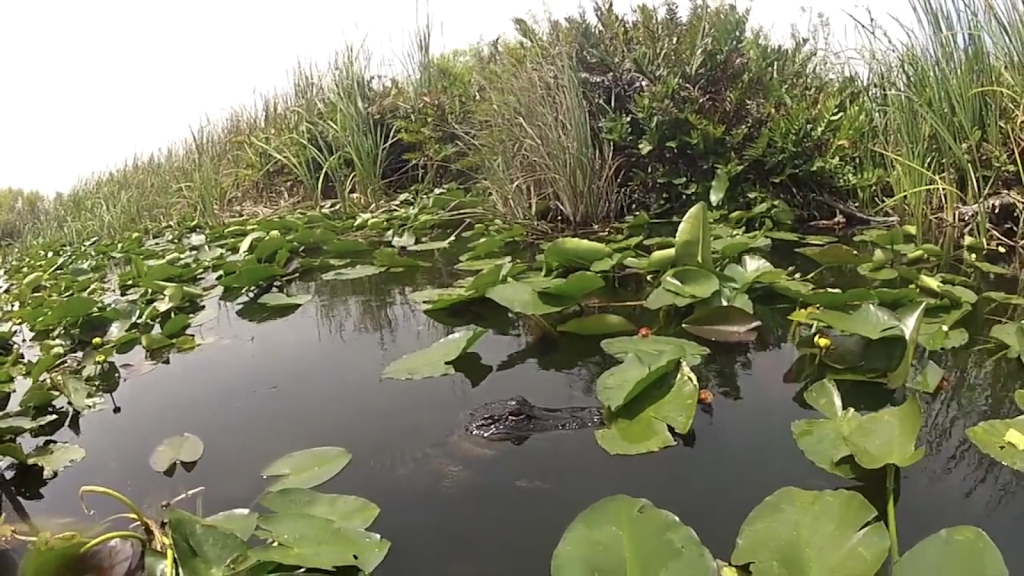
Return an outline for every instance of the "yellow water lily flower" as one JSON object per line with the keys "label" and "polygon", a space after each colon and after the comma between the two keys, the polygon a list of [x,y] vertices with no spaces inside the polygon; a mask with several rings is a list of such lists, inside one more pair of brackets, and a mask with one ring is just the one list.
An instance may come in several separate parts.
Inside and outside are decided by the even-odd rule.
{"label": "yellow water lily flower", "polygon": [[102,345],[104,340],[100,337],[94,337],[91,342],[93,346],[98,347]]}
{"label": "yellow water lily flower", "polygon": [[822,350],[826,350],[830,348],[832,344],[831,339],[827,336],[821,333],[816,333],[813,339],[815,346]]}
{"label": "yellow water lily flower", "polygon": [[102,364],[106,362],[107,358],[104,354],[98,354],[95,358],[95,362],[98,364]]}

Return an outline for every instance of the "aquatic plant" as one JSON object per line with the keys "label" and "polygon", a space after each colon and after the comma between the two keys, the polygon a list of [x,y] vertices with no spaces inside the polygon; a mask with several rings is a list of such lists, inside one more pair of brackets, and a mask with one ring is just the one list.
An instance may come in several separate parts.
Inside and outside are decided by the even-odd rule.
{"label": "aquatic plant", "polygon": [[[19,403],[0,414],[0,452],[11,462],[5,484],[43,483],[86,455],[80,447],[48,438],[64,426],[75,427],[79,416],[102,407],[121,383],[171,357],[207,345],[195,330],[216,316],[218,302],[231,302],[235,313],[254,322],[293,314],[313,298],[294,289],[296,279],[311,278],[339,282],[436,265],[429,255],[458,253],[451,283],[411,294],[426,314],[461,313],[487,303],[529,322],[546,335],[572,334],[597,339],[611,361],[596,379],[596,394],[604,410],[604,427],[595,431],[595,442],[612,455],[636,455],[669,448],[691,428],[704,388],[697,374],[710,346],[737,346],[759,339],[768,305],[790,309],[791,342],[798,353],[786,378],[803,386],[802,398],[824,417],[793,422],[793,439],[812,463],[838,476],[854,480],[876,471],[886,474],[889,500],[883,527],[864,498],[846,491],[807,492],[785,487],[754,511],[729,562],[735,565],[781,563],[797,573],[846,565],[849,574],[868,574],[889,556],[895,573],[934,561],[990,563],[996,575],[1002,562],[988,538],[974,528],[950,528],[899,557],[893,491],[898,471],[924,457],[916,441],[927,396],[941,390],[943,370],[926,352],[964,346],[972,339],[964,320],[979,303],[1015,307],[1024,305],[1022,298],[998,291],[974,292],[986,277],[1011,273],[976,248],[963,249],[952,263],[940,248],[919,239],[913,226],[865,229],[848,245],[831,236],[799,234],[783,229],[787,220],[768,199],[745,213],[719,211],[700,201],[677,221],[655,222],[645,212],[585,237],[563,237],[537,244],[518,224],[481,218],[478,199],[453,186],[426,194],[404,195],[373,211],[352,215],[337,206],[215,226],[175,225],[109,242],[43,245],[5,263],[0,290],[0,382],[9,404],[17,387]],[[637,499],[615,497],[601,503],[570,529],[553,563],[563,574],[582,569],[614,570],[621,558],[611,549],[580,556],[576,550],[602,529],[653,530],[676,536],[654,540],[643,562],[707,566],[710,555],[678,520]],[[237,569],[237,562],[280,560],[306,566],[332,565],[322,540],[311,540],[313,552],[282,536],[274,550],[254,553],[237,545],[239,535],[178,511],[169,514],[170,540],[178,563],[179,542],[191,542],[196,562]],[[385,379],[424,379],[456,373],[454,364],[490,332],[473,322],[462,322],[450,335],[385,367]],[[794,542],[776,540],[757,525],[792,526],[795,534],[822,536],[815,523],[830,515],[843,520],[837,539],[806,551],[806,558],[786,554]],[[164,442],[150,461],[155,470],[189,465],[202,456],[202,441],[186,434]],[[968,433],[980,447],[1009,461],[1019,446],[1013,423],[994,423]],[[850,381],[886,392],[888,406],[863,414],[841,392]],[[1009,354],[1019,352],[1019,323],[1007,315],[986,341],[1006,344]],[[775,242],[788,243],[807,270],[775,267],[765,256]],[[610,285],[637,282],[644,298],[622,302],[607,295]],[[214,560],[200,552],[199,532],[227,542]],[[832,275],[842,272],[853,279],[852,289],[832,288]],[[79,554],[94,538],[71,538],[67,554]],[[141,534],[150,550],[167,553],[167,541]],[[649,311],[658,321],[637,325],[630,309]],[[291,527],[300,532],[325,521],[306,518]],[[338,449],[330,449],[338,472],[349,459]],[[594,524],[592,518],[607,518],[630,526]],[[540,249],[533,257],[523,256],[522,244]],[[280,467],[294,482],[295,467]]]}

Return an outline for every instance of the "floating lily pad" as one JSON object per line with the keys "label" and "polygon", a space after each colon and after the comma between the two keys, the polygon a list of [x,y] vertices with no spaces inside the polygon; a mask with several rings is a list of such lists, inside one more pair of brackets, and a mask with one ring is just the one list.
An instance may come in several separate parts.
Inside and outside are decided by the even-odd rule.
{"label": "floating lily pad", "polygon": [[149,458],[150,465],[156,472],[164,472],[176,463],[181,462],[187,464],[197,462],[202,456],[204,452],[204,444],[200,438],[189,433],[183,434],[165,439],[154,451]]}
{"label": "floating lily pad", "polygon": [[456,332],[436,342],[427,348],[413,352],[394,361],[383,370],[383,377],[404,380],[419,379],[443,376],[456,373],[450,363],[472,347],[487,331],[480,328],[474,328]]}
{"label": "floating lily pad", "polygon": [[693,530],[681,522],[675,515],[657,508],[649,500],[623,495],[615,495],[603,499],[593,504],[577,516],[564,532],[551,560],[551,576],[646,576],[658,574],[684,574],[688,576],[718,576],[718,569],[714,558]]}
{"label": "floating lily pad", "polygon": [[751,313],[736,306],[727,305],[723,306],[711,306],[699,309],[684,321],[682,328],[695,335],[712,341],[729,342],[750,342],[756,339],[757,335],[756,329],[761,326],[761,321]]}
{"label": "floating lily pad", "polygon": [[262,305],[274,307],[298,307],[307,303],[312,299],[312,295],[306,294],[289,295],[278,292],[271,292],[259,298],[257,302]]}
{"label": "floating lily pad", "polygon": [[313,488],[336,476],[353,458],[347,450],[337,447],[317,447],[291,453],[276,460],[262,470],[261,475],[265,477],[280,477],[267,488],[268,492],[290,488]]}
{"label": "floating lily pad", "polygon": [[556,265],[587,270],[596,262],[611,256],[614,252],[607,245],[589,240],[577,238],[559,238],[548,245],[544,252],[544,260]]}
{"label": "floating lily pad", "polygon": [[975,576],[1009,576],[1009,572],[999,549],[983,530],[972,526],[954,526],[940,531],[927,537],[901,556],[892,569],[892,576],[932,576],[942,574],[961,574]]}
{"label": "floating lily pad", "polygon": [[348,280],[372,276],[380,273],[386,270],[386,267],[371,265],[359,265],[348,268],[334,270],[324,273],[321,277],[322,280]]}
{"label": "floating lily pad", "polygon": [[636,332],[637,328],[631,321],[619,315],[606,313],[598,313],[572,319],[558,326],[557,330],[561,332],[567,332],[584,335],[601,335]]}

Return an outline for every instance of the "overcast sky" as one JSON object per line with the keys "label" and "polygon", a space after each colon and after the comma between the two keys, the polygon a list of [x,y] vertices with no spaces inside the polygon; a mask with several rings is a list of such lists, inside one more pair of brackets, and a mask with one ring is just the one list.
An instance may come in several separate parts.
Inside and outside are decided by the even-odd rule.
{"label": "overcast sky", "polygon": [[[11,2],[0,3],[0,185],[47,191],[66,190],[80,177],[119,163],[137,152],[149,152],[185,135],[204,115],[219,116],[234,105],[252,101],[255,94],[281,86],[298,60],[324,61],[344,43],[364,41],[375,55],[389,57],[398,52],[429,9],[438,47],[458,47],[511,30],[510,18],[547,8],[556,15],[575,11],[579,0],[562,0],[480,3],[463,0],[296,0],[286,5],[237,0],[185,0],[163,1],[116,0]],[[907,0],[753,0],[754,19],[782,34],[794,23],[807,23],[801,5],[830,15],[838,35],[842,35],[843,10],[856,11],[864,5],[876,13],[907,17]],[[630,3],[623,0],[615,5],[627,10]]]}

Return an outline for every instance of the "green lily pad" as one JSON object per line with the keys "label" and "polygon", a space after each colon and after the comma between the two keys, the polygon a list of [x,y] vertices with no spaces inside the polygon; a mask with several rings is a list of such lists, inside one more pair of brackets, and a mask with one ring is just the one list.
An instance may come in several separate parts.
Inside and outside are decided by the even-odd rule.
{"label": "green lily pad", "polygon": [[538,289],[538,291],[569,299],[579,299],[588,294],[603,287],[605,284],[604,280],[596,273],[589,271],[578,271],[564,279],[547,286]]}
{"label": "green lily pad", "polygon": [[52,478],[58,473],[72,464],[81,460],[86,456],[85,450],[77,445],[53,441],[49,441],[36,447],[25,456],[28,464],[42,467],[44,480]]}
{"label": "green lily pad", "polygon": [[560,238],[551,242],[544,251],[544,261],[557,265],[588,270],[596,262],[613,255],[613,251],[607,245],[589,240],[570,237],[566,238]]}
{"label": "green lily pad", "polygon": [[801,253],[809,257],[819,264],[824,266],[835,265],[850,265],[855,266],[864,263],[866,258],[851,247],[841,244],[836,243],[823,246],[814,246],[799,248],[794,251]]}
{"label": "green lily pad", "polygon": [[227,510],[210,516],[204,519],[205,523],[215,526],[244,540],[249,539],[253,534],[257,525],[258,514],[246,508],[236,508],[238,509]]}
{"label": "green lily pad", "polygon": [[737,566],[752,563],[752,574],[784,574],[791,576],[817,576],[821,575],[848,576],[875,574],[888,555],[889,542],[887,530],[881,522],[875,522],[877,511],[861,494],[844,490],[809,491],[785,486],[772,494],[750,512],[740,529],[730,563]]}
{"label": "green lily pad", "polygon": [[347,450],[339,447],[317,447],[290,453],[276,460],[267,466],[260,472],[263,477],[280,477],[268,487],[266,491],[270,492],[287,488],[312,488],[321,484],[337,475],[351,460],[352,456]]}
{"label": "green lily pad", "polygon": [[619,315],[607,313],[598,313],[572,319],[558,326],[557,330],[561,332],[568,332],[583,335],[601,335],[636,332],[637,328],[631,321]]}
{"label": "green lily pad", "polygon": [[511,281],[486,290],[486,297],[515,313],[538,316],[558,311],[570,306],[574,302],[565,302],[563,298],[557,302],[553,299],[546,303],[530,285],[519,282]]}
{"label": "green lily pad", "polygon": [[983,530],[972,526],[954,526],[930,535],[900,557],[893,567],[892,576],[933,576],[941,574],[961,574],[975,576],[1008,576],[1009,572],[999,549]]}
{"label": "green lily pad", "polygon": [[233,563],[244,557],[248,549],[244,540],[231,532],[177,508],[172,508],[167,511],[168,530],[175,544],[175,555],[182,574],[206,574],[215,575],[236,573],[232,568]]}
{"label": "green lily pad", "polygon": [[361,497],[335,494],[325,494],[302,488],[285,488],[264,494],[258,501],[259,504],[275,512],[284,513],[301,513],[330,519],[336,524],[353,528],[364,529],[369,527],[380,513],[380,508],[375,504]]}
{"label": "green lily pad", "polygon": [[188,463],[197,462],[202,456],[204,452],[204,444],[200,438],[189,433],[167,438],[154,450],[149,459],[150,466],[157,472],[164,472],[177,462]]}
{"label": "green lily pad", "polygon": [[702,200],[689,209],[682,219],[677,229],[675,241],[674,265],[678,267],[687,266],[694,266],[714,271],[714,266],[711,249],[711,237],[707,206]]}
{"label": "green lily pad", "polygon": [[966,434],[973,444],[986,454],[1007,466],[1019,471],[1024,471],[1024,439],[1024,419],[985,420],[967,429]]}
{"label": "green lily pad", "polygon": [[[275,560],[289,563],[299,558],[302,566],[326,570],[343,566],[356,566],[365,573],[372,573],[386,556],[390,547],[389,541],[372,532],[340,525],[327,518],[296,512],[262,515],[257,522],[280,546],[264,547],[252,551],[261,560]],[[273,548],[284,549],[275,552]]]}
{"label": "green lily pad", "polygon": [[649,363],[639,356],[632,354],[628,354],[622,363],[607,370],[599,376],[596,384],[597,396],[604,406],[613,411],[618,410],[650,384],[675,367],[680,357],[669,354],[655,358]]}
{"label": "green lily pad", "polygon": [[249,288],[263,283],[269,280],[277,278],[283,275],[284,271],[280,268],[274,265],[266,264],[252,264],[239,269],[235,272],[224,277],[218,283],[226,288]]}
{"label": "green lily pad", "polygon": [[718,569],[714,558],[692,529],[680,522],[675,515],[657,508],[649,500],[623,495],[614,495],[598,501],[579,514],[567,528],[553,554],[551,564],[551,576],[645,576],[659,574],[684,574],[688,576],[718,576]]}
{"label": "green lily pad", "polygon": [[655,363],[657,358],[665,356],[673,356],[681,359],[691,366],[698,365],[701,361],[702,357],[710,353],[710,349],[700,344],[681,338],[653,335],[645,337],[637,335],[611,338],[601,340],[601,346],[604,351],[622,362],[631,354],[635,355],[648,364]]}
{"label": "green lily pad", "polygon": [[307,303],[312,299],[312,295],[306,294],[289,295],[279,292],[271,292],[260,297],[257,302],[265,306],[278,307],[298,307]]}
{"label": "green lily pad", "polygon": [[853,314],[832,310],[823,310],[812,313],[810,319],[824,323],[833,328],[849,334],[856,334],[873,340],[901,333],[900,320],[891,310],[874,304],[862,304]]}
{"label": "green lily pad", "polygon": [[685,298],[702,299],[710,296],[719,289],[719,280],[714,273],[705,269],[689,266],[672,269],[662,278],[661,286],[674,293]]}
{"label": "green lily pad", "polygon": [[410,353],[392,362],[384,369],[382,377],[403,380],[431,378],[454,374],[455,370],[450,363],[467,351],[486,334],[487,330],[480,328],[474,328],[456,332],[439,340],[427,348]]}
{"label": "green lily pad", "polygon": [[378,274],[388,269],[382,266],[368,265],[358,265],[352,267],[332,270],[321,275],[321,280],[349,280],[371,276]]}
{"label": "green lily pad", "polygon": [[888,464],[894,464],[902,468],[908,467],[924,456],[924,450],[914,447],[923,421],[921,406],[916,396],[910,396],[903,404],[894,407],[890,406],[877,411],[863,415],[851,414],[849,426],[844,436],[845,440],[858,464],[868,469],[876,469]]}

